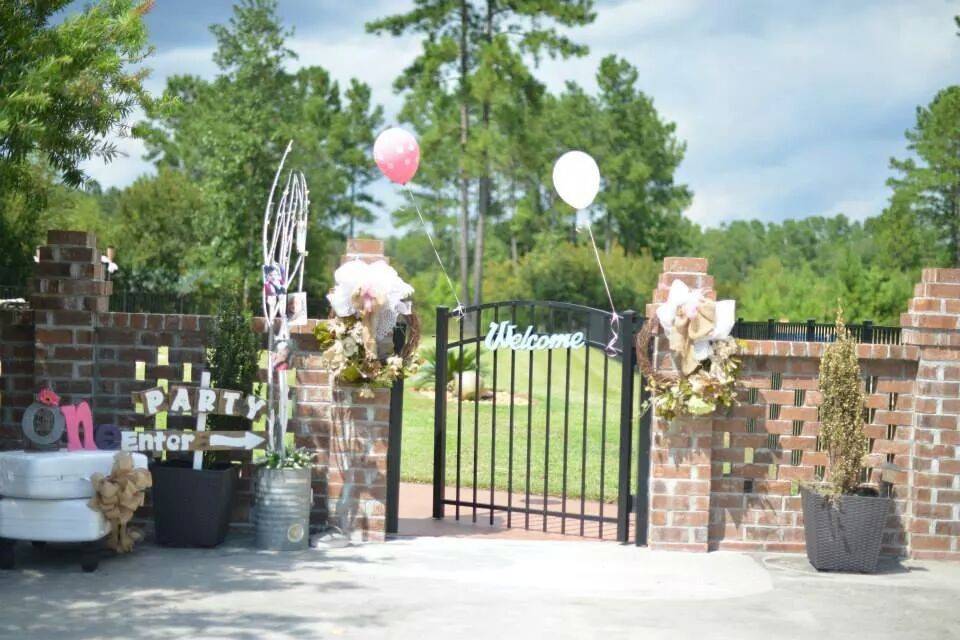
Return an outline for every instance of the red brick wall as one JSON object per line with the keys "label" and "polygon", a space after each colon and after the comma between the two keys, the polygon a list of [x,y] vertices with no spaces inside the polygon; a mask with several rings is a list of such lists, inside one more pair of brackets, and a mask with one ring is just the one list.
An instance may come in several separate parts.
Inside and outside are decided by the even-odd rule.
{"label": "red brick wall", "polygon": [[31,311],[9,311],[0,311],[0,449],[17,448],[20,444],[20,427],[23,411],[33,400],[35,392],[34,385],[34,336],[33,315]]}
{"label": "red brick wall", "polygon": [[912,485],[913,518],[910,530],[911,553],[914,557],[960,559],[960,432],[958,422],[960,411],[960,269],[925,269],[915,289],[915,295],[901,321],[904,343],[918,346],[919,354],[914,418],[915,432]]}
{"label": "red brick wall", "polygon": [[[678,421],[672,427],[659,419],[653,420],[649,541],[653,548],[688,550],[730,549],[801,552],[804,548],[803,521],[798,485],[821,477],[827,458],[820,449],[817,382],[823,343],[748,341],[743,359],[741,404],[728,415]],[[893,484],[894,507],[884,532],[883,551],[890,554],[960,559],[960,270],[925,269],[907,313],[902,316],[902,346],[858,345],[866,397],[865,430],[871,446],[865,464],[865,480],[879,482],[880,466],[891,462],[898,470],[884,473]],[[695,287],[712,287],[705,259],[667,258],[648,316],[665,300],[670,283],[678,278]],[[663,368],[668,360],[660,356],[658,363]]]}
{"label": "red brick wall", "polygon": [[[135,413],[130,393],[156,386],[162,381],[174,382],[191,381],[196,384],[204,367],[205,347],[212,319],[206,316],[107,312],[98,314],[95,331],[96,359],[94,366],[96,381],[96,420],[124,426],[154,424],[156,420]],[[192,417],[167,416],[168,428],[188,427],[194,422]],[[165,363],[161,364],[161,347],[166,354]],[[138,381],[138,362],[141,370]]]}
{"label": "red brick wall", "polygon": [[[90,401],[97,424],[112,423],[124,426],[155,426],[156,419],[135,413],[130,394],[165,382],[200,381],[212,319],[207,316],[166,314],[118,313],[108,312],[112,283],[105,280],[95,236],[86,232],[50,231],[35,268],[30,311],[0,311],[0,449],[20,448],[20,418],[40,387],[50,386],[67,402]],[[373,400],[357,398],[349,389],[338,392],[336,399],[327,373],[321,369],[312,332],[318,321],[310,320],[306,326],[294,328],[296,378],[294,418],[290,426],[298,445],[317,449],[320,463],[314,471],[314,506],[310,522],[317,527],[326,526],[328,513],[346,509],[351,515],[356,538],[382,539],[384,530],[385,450],[389,392],[378,392]],[[234,523],[249,523],[252,467],[250,453],[238,452],[235,457],[243,463]],[[335,470],[328,478],[332,435],[349,444],[351,500],[342,500],[344,476]],[[372,260],[383,256],[383,245],[376,240],[349,241],[345,258]],[[192,417],[167,416],[167,428],[191,428],[195,423]],[[262,333],[263,320],[255,318],[254,329]]]}
{"label": "red brick wall", "polygon": [[[822,398],[818,388],[819,359],[825,343],[748,341],[742,369],[740,403],[729,416],[714,417],[709,538],[710,549],[738,549],[803,552],[804,548],[799,483],[820,480],[828,456],[820,449],[818,407]],[[877,345],[858,345],[865,388],[870,452],[865,465],[871,469],[871,480],[879,482],[879,467],[888,461],[903,469],[894,488],[895,512],[891,514],[884,538],[884,552],[902,554],[906,549],[906,532],[909,526],[907,472],[910,467],[913,397],[917,350],[913,347]]]}

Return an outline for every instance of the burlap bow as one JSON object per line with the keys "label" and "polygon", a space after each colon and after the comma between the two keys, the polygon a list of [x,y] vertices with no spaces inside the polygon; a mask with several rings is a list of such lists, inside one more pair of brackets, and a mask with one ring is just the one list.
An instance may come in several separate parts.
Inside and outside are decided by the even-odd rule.
{"label": "burlap bow", "polygon": [[668,333],[670,349],[680,356],[680,365],[683,375],[690,375],[700,363],[695,354],[695,342],[706,338],[714,331],[716,319],[716,311],[715,302],[711,300],[702,300],[696,305],[696,309],[692,317],[688,317],[686,308],[682,306],[678,308],[673,324]]}
{"label": "burlap bow", "polygon": [[107,477],[97,473],[90,478],[94,489],[94,494],[89,503],[90,507],[101,512],[110,524],[111,530],[106,544],[119,553],[125,553],[131,551],[135,542],[143,538],[139,531],[128,531],[127,524],[137,509],[144,504],[144,490],[152,485],[152,476],[147,469],[135,469],[132,457],[129,452],[118,452],[115,457],[113,469]]}
{"label": "burlap bow", "polygon": [[357,289],[353,295],[351,301],[355,309],[360,310],[362,327],[362,338],[367,360],[378,360],[377,338],[377,324],[381,309],[386,302],[386,295],[370,286],[362,286]]}

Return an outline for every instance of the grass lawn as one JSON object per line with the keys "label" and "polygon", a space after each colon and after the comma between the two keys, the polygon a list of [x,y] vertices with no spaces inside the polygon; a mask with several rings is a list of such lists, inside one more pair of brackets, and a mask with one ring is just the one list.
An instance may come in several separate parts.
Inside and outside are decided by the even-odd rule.
{"label": "grass lawn", "polygon": [[[610,502],[617,500],[621,371],[620,362],[607,358],[601,349],[583,348],[572,350],[516,352],[513,385],[519,400],[515,405],[511,424],[509,400],[511,385],[511,350],[481,351],[484,387],[493,387],[494,360],[496,356],[498,397],[495,410],[493,401],[465,401],[459,406],[454,397],[448,395],[446,485],[456,484],[458,415],[461,428],[460,453],[461,486],[474,487],[474,471],[478,488],[508,489],[512,430],[513,492],[525,493],[528,467],[531,495],[544,495],[544,475],[548,469],[547,494],[561,496],[566,479],[566,495]],[[433,482],[434,396],[416,391],[408,383],[404,396],[401,476],[404,481]],[[639,395],[639,376],[634,377],[636,411]],[[607,391],[603,392],[605,362],[607,370]],[[527,402],[532,377],[532,402]],[[566,439],[566,470],[564,474],[564,443]],[[548,363],[552,372],[548,391]],[[528,444],[530,455],[529,468],[527,462]],[[464,350],[477,348],[469,344]]]}

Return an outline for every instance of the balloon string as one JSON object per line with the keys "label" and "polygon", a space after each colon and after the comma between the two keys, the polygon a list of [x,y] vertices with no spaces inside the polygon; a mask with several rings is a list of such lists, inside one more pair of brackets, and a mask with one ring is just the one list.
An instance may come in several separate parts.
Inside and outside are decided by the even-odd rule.
{"label": "balloon string", "polygon": [[613,356],[617,351],[616,346],[619,340],[620,315],[618,315],[613,302],[611,293],[594,236],[592,232],[592,225],[587,221],[586,226],[599,268],[612,313],[610,324],[611,330],[611,339],[606,346],[605,350],[608,355]]}
{"label": "balloon string", "polygon": [[431,233],[413,193],[408,184],[404,184],[403,186],[415,208],[424,231],[430,243],[442,272],[446,279],[457,304],[451,315],[456,317],[461,317],[465,309],[459,298],[454,285],[446,269],[438,251]]}

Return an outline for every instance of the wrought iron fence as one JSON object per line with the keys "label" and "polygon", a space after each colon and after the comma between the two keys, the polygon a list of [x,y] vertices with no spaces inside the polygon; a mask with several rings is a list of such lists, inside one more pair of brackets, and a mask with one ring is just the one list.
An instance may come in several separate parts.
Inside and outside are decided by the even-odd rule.
{"label": "wrought iron fence", "polygon": [[[212,315],[216,313],[218,304],[215,298],[168,291],[153,292],[122,289],[115,286],[110,302],[110,310],[115,312],[164,313]],[[832,342],[837,338],[834,323],[821,323],[811,319],[803,322],[782,322],[771,319],[763,321],[748,321],[739,318],[731,334],[735,337],[745,339],[820,342]],[[899,345],[901,338],[901,327],[876,325],[871,320],[847,325],[855,339],[861,343]],[[327,317],[329,306],[324,298],[307,296],[308,317],[313,318]],[[29,288],[25,285],[0,285],[0,300],[22,298],[29,300]],[[260,313],[260,296],[253,296],[250,302],[252,312],[256,315]],[[593,335],[599,335],[601,318],[591,318]]]}
{"label": "wrought iron fence", "polygon": [[[121,290],[114,290],[110,300],[110,310],[117,312],[213,315],[217,313],[219,302],[216,298],[173,292],[152,292]],[[326,317],[328,307],[325,300],[307,297],[307,313],[310,318]],[[251,311],[255,316],[261,314],[261,300],[259,296],[251,296],[248,303]]]}
{"label": "wrought iron fence", "polygon": [[206,315],[215,312],[215,305],[209,300],[198,298],[192,295],[173,292],[134,291],[121,289],[114,291],[110,298],[110,310],[116,312],[143,313],[192,314]]}
{"label": "wrought iron fence", "polygon": [[20,285],[0,285],[0,300],[19,299],[17,298],[29,299],[29,294],[26,286]]}
{"label": "wrought iron fence", "polygon": [[[836,340],[836,329],[834,323],[819,323],[812,319],[805,322],[780,322],[769,319],[765,321],[745,321],[739,318],[731,334],[735,337],[745,339],[820,342],[831,342]],[[876,325],[870,320],[859,323],[846,325],[853,336],[859,343],[899,345],[901,337],[901,327]]]}

